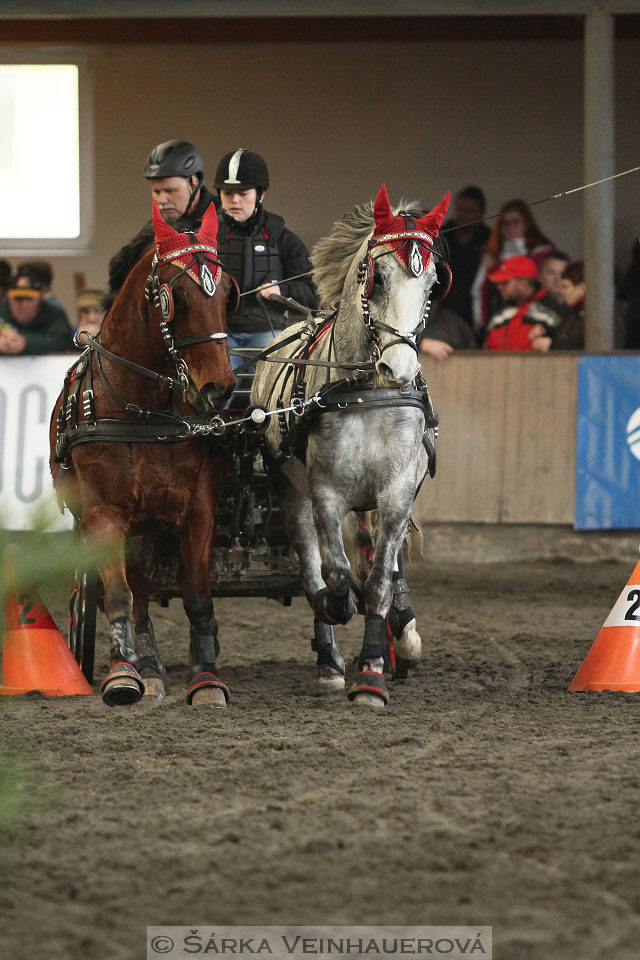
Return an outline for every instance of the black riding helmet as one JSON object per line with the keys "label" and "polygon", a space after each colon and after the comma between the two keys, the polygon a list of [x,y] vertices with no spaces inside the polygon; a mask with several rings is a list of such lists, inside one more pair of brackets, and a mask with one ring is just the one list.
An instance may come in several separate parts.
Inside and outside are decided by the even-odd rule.
{"label": "black riding helmet", "polygon": [[[200,153],[192,143],[181,139],[175,139],[157,145],[148,156],[144,166],[143,176],[149,180],[154,179],[162,179],[177,176],[187,179],[191,186],[191,193],[185,214],[189,214],[196,196],[204,178],[204,164]],[[191,180],[192,176],[196,178],[195,187]]]}
{"label": "black riding helmet", "polygon": [[192,143],[181,139],[175,139],[157,145],[146,159],[143,175],[146,179],[165,178],[176,176],[188,178],[195,175],[201,183],[204,176],[204,164],[200,153]]}
{"label": "black riding helmet", "polygon": [[258,154],[242,148],[224,155],[219,164],[217,169],[213,186],[218,190],[235,188],[244,189],[256,188],[259,196],[269,187],[269,175],[267,166],[263,158]]}

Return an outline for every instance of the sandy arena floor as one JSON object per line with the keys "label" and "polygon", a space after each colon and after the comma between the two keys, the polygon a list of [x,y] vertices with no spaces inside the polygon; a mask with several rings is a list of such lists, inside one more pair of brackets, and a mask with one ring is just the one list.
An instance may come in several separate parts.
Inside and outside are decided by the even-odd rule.
{"label": "sandy arena floor", "polygon": [[[131,960],[145,956],[146,924],[492,924],[495,957],[506,960],[636,959],[640,937],[640,747],[638,736],[639,694],[568,694],[565,690],[633,569],[633,562],[552,560],[475,563],[415,561],[407,570],[424,643],[423,661],[408,682],[394,684],[388,710],[352,709],[343,694],[324,699],[315,692],[310,613],[301,599],[290,610],[265,600],[218,602],[223,672],[233,700],[227,712],[185,706],[188,630],[180,603],[152,611],[162,653],[169,666],[170,694],[165,701],[109,710],[98,697],[48,698],[38,694],[0,698],[4,744],[11,748],[11,791],[20,802],[1,838],[0,925],[3,957],[13,960]],[[340,630],[339,644],[349,662],[359,649],[361,622]],[[101,614],[97,677],[106,670],[105,621]],[[56,621],[65,629],[65,598],[48,598]]]}

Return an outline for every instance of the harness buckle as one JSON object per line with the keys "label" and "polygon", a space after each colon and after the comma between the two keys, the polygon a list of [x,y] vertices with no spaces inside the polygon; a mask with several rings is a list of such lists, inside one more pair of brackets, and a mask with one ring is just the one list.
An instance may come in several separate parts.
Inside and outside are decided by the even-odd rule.
{"label": "harness buckle", "polygon": [[92,421],[95,419],[94,414],[93,399],[94,401],[94,393],[92,389],[88,389],[83,392],[83,416],[86,421]]}
{"label": "harness buckle", "polygon": [[183,358],[179,358],[176,354],[175,363],[176,370],[183,394],[183,399],[186,395],[189,386],[188,368],[186,363]]}

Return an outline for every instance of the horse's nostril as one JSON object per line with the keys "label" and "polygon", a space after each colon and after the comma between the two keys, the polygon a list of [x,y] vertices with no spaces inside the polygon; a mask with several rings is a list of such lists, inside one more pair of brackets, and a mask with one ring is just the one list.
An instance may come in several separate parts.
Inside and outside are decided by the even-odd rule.
{"label": "horse's nostril", "polygon": [[206,403],[215,409],[222,409],[232,392],[232,388],[223,388],[214,383],[210,383],[202,387],[201,394]]}
{"label": "horse's nostril", "polygon": [[394,379],[394,375],[392,369],[385,363],[381,362],[377,364],[377,370],[380,376],[381,376],[385,379],[392,380]]}

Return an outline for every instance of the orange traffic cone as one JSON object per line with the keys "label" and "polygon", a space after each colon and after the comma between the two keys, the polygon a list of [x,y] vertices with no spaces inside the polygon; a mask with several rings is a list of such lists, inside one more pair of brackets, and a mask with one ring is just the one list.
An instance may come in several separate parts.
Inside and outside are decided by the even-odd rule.
{"label": "orange traffic cone", "polygon": [[568,688],[569,692],[592,691],[611,691],[634,692],[640,691],[640,560],[604,623],[597,637],[574,679]]}
{"label": "orange traffic cone", "polygon": [[17,595],[7,595],[5,605],[5,631],[3,645],[3,683],[0,687],[0,695],[22,694],[34,690],[53,696],[77,694],[89,694],[93,692],[69,648],[35,589],[28,589]]}

